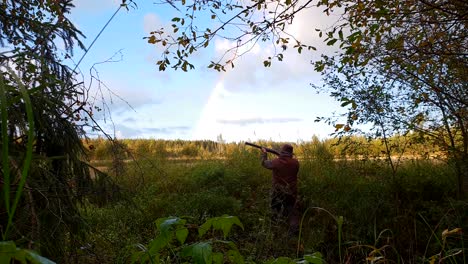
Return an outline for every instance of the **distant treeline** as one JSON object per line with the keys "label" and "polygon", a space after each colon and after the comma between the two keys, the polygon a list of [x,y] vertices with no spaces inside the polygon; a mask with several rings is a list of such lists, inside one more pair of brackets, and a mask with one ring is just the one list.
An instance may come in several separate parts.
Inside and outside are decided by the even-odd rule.
{"label": "distant treeline", "polygon": [[[372,159],[389,157],[396,158],[400,157],[417,159],[444,158],[444,151],[438,148],[437,145],[427,139],[412,135],[390,137],[386,143],[381,139],[370,139],[360,136],[354,136],[338,138],[332,138],[321,140],[315,136],[309,141],[289,142],[259,141],[252,142],[263,146],[278,149],[285,143],[293,144],[295,154],[299,159],[313,158],[318,155],[322,158],[329,158],[336,159],[343,158],[364,159],[368,158]],[[244,142],[228,143],[222,141],[200,140],[174,140],[152,139],[132,139],[110,140],[101,137],[87,140],[83,143],[88,150],[89,160],[111,160],[117,153],[121,159],[144,158],[204,158],[211,159],[222,158],[236,151],[247,149],[251,151],[259,151],[244,145]]]}

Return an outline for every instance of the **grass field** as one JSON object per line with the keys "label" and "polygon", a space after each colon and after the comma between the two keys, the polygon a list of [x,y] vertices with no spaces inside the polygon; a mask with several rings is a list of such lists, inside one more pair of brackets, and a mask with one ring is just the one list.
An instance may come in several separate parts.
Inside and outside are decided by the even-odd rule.
{"label": "grass field", "polygon": [[[155,220],[167,217],[179,217],[189,232],[183,243],[175,239],[157,252],[158,260],[164,263],[182,263],[191,257],[183,257],[184,248],[209,242],[212,251],[225,252],[223,262],[241,263],[239,259],[235,261],[226,248],[215,243],[220,240],[233,242],[243,261],[257,263],[302,260],[315,254],[320,254],[327,263],[440,263],[441,259],[448,263],[467,263],[466,238],[457,228],[468,228],[468,202],[455,200],[455,176],[451,168],[444,163],[427,160],[409,160],[402,163],[394,175],[385,160],[372,160],[336,159],[319,148],[311,149],[308,156],[302,158],[299,176],[299,189],[302,217],[300,237],[288,237],[284,225],[274,225],[270,220],[269,195],[271,172],[261,167],[258,151],[238,148],[221,159],[171,159],[163,155],[139,156],[134,161],[122,163],[119,172],[113,171],[111,162],[95,163],[106,167],[119,189],[114,196],[108,198],[111,202],[101,206],[91,203],[82,211],[90,232],[84,241],[80,251],[80,261],[91,263],[126,263],[160,239],[164,233]],[[207,220],[224,215],[237,216],[244,228],[234,225],[226,238],[221,231],[212,231],[203,236],[196,236],[197,231]]]}

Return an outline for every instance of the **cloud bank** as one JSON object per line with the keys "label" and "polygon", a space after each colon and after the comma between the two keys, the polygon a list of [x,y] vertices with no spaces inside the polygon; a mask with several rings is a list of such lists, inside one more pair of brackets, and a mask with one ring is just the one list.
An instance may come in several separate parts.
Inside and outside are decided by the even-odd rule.
{"label": "cloud bank", "polygon": [[303,121],[303,119],[297,118],[248,118],[244,119],[230,120],[225,120],[221,119],[216,121],[221,124],[234,125],[245,126],[255,124],[278,124],[283,123],[298,122]]}

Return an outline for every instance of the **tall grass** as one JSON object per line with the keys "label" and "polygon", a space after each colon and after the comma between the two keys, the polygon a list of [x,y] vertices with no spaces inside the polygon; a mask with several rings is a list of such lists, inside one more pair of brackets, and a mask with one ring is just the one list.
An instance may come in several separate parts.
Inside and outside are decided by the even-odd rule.
{"label": "tall grass", "polygon": [[[233,234],[232,240],[237,244],[242,255],[254,262],[261,263],[273,257],[286,256],[295,258],[320,251],[329,263],[357,263],[367,259],[416,263],[428,255],[440,253],[440,248],[425,231],[428,227],[417,214],[427,217],[427,221],[432,228],[440,221],[434,233],[439,234],[446,228],[466,227],[468,220],[468,205],[465,201],[455,202],[451,199],[455,194],[451,188],[453,171],[444,164],[417,160],[409,161],[401,165],[396,175],[401,183],[398,187],[392,184],[392,171],[383,160],[334,160],[330,147],[318,141],[313,144],[300,144],[296,147],[308,155],[301,159],[299,191],[303,209],[300,238],[289,238],[284,225],[275,225],[270,221],[269,192],[271,181],[271,173],[261,167],[258,151],[238,146],[229,150],[224,159],[204,159],[183,161],[149,156],[135,163],[127,163],[124,177],[117,179],[127,192],[127,199],[101,208],[93,207],[87,210],[85,214],[94,233],[90,242],[99,252],[106,252],[107,259],[103,262],[113,262],[115,256],[128,245],[134,243],[147,243],[154,235],[154,219],[170,216],[188,216],[196,227],[209,218],[226,214],[239,216],[246,230]],[[395,202],[393,194],[397,190],[400,194],[400,201]],[[431,245],[424,254],[426,243]],[[447,215],[447,205],[451,208]],[[399,210],[394,210],[397,203]]]}
{"label": "tall grass", "polygon": [[11,192],[10,184],[11,185],[9,161],[9,148],[8,150],[9,141],[7,132],[8,126],[8,116],[7,107],[10,103],[7,101],[6,92],[7,87],[3,82],[3,75],[0,74],[1,83],[0,84],[0,103],[2,106],[1,110],[2,122],[1,126],[2,128],[2,138],[3,142],[2,147],[2,160],[4,179],[4,189],[3,187],[5,208],[7,209],[8,219],[7,225],[2,235],[3,240],[5,240],[9,237],[9,233],[14,223],[13,222],[14,216],[24,188],[31,164],[33,150],[34,134],[34,119],[31,101],[27,90],[17,75],[8,67],[7,68],[11,76],[13,76],[20,90],[22,98],[24,102],[26,111],[28,128],[27,141],[24,163],[23,163],[21,176],[14,197],[13,204],[10,200]]}

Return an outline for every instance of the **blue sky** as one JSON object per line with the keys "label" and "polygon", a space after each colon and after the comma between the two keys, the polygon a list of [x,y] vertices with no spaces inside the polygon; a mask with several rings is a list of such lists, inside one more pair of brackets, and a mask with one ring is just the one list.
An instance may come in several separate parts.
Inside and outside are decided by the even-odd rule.
{"label": "blue sky", "polygon": [[[283,141],[310,140],[314,134],[322,138],[333,132],[334,128],[323,123],[314,123],[317,116],[328,116],[339,109],[339,104],[325,94],[318,94],[311,88],[310,83],[319,83],[320,75],[314,72],[310,62],[321,54],[304,52],[300,55],[292,49],[287,51],[283,62],[274,62],[271,68],[264,68],[262,61],[272,53],[272,47],[259,43],[247,54],[235,61],[236,67],[222,74],[206,68],[210,61],[218,57],[232,44],[228,40],[218,39],[207,48],[194,55],[193,59],[196,69],[188,72],[169,70],[159,73],[156,62],[161,53],[160,48],[149,44],[143,39],[150,31],[170,25],[171,18],[180,14],[168,5],[159,5],[147,0],[136,0],[138,8],[121,9],[88,53],[80,65],[84,83],[89,86],[98,106],[102,106],[102,97],[106,103],[106,109],[95,116],[107,133],[123,138],[204,139],[216,140],[219,134],[227,141],[240,141],[261,139]],[[118,0],[77,0],[70,18],[86,36],[84,43],[87,47],[118,7]],[[312,10],[297,18],[290,30],[301,39],[317,46],[320,52],[330,52],[318,39],[313,28],[323,26],[324,19],[318,10]],[[94,80],[91,84],[90,71],[94,64],[93,76],[99,75],[102,93],[98,91],[98,83]],[[84,52],[76,50],[73,59],[76,63]],[[110,60],[115,62],[99,63]]]}

